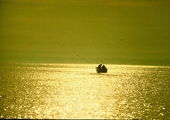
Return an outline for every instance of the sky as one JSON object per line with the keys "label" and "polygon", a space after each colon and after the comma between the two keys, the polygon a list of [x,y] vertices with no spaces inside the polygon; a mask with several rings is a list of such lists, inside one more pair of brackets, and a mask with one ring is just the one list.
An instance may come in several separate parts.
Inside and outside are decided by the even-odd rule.
{"label": "sky", "polygon": [[136,64],[140,64],[140,60],[166,60],[166,64],[170,64],[170,33],[169,35],[170,27],[170,1],[166,0],[1,0],[0,5],[0,61],[31,62],[85,62],[81,57],[93,63],[107,63],[114,64],[131,60],[138,60]]}

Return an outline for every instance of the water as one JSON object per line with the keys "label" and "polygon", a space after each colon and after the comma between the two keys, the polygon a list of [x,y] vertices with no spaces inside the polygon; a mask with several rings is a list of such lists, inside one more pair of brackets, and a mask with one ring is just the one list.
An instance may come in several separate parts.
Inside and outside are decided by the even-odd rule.
{"label": "water", "polygon": [[105,65],[108,69],[108,73],[104,74],[97,74],[95,70],[96,65],[92,64],[56,64],[28,63],[24,63],[20,64],[16,63],[1,63],[0,66],[0,118],[40,118],[94,118],[117,119],[170,119],[170,72],[170,67],[166,66],[146,66],[124,65]]}

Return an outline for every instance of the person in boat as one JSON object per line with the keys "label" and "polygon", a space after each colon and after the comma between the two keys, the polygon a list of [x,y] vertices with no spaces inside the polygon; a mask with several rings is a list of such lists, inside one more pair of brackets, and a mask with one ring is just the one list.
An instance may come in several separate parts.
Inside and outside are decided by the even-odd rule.
{"label": "person in boat", "polygon": [[98,64],[98,69],[101,69],[102,64],[100,64],[99,66]]}
{"label": "person in boat", "polygon": [[102,69],[105,69],[106,68],[104,64],[102,67]]}

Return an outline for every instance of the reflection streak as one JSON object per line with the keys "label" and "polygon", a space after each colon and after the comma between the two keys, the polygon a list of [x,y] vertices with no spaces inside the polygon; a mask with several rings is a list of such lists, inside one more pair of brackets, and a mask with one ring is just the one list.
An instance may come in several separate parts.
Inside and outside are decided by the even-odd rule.
{"label": "reflection streak", "polygon": [[130,119],[163,118],[168,118],[169,103],[167,99],[169,95],[169,77],[170,79],[169,67],[141,66],[132,66],[108,65],[109,72],[106,74],[100,74],[94,73],[96,65],[62,64],[22,64],[17,66],[7,67],[8,66],[1,67],[1,80],[5,82],[2,83],[2,90],[0,99],[3,101],[3,110],[1,118],[49,118],[88,118],[121,119]]}

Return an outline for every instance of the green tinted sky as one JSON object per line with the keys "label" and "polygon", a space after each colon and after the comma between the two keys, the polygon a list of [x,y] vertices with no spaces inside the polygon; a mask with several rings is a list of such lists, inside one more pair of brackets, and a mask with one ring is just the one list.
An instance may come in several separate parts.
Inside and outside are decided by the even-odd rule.
{"label": "green tinted sky", "polygon": [[0,32],[0,54],[1,58],[8,57],[31,57],[35,56],[40,57],[74,57],[78,54],[84,57],[123,58],[153,59],[162,58],[169,58],[170,56],[170,14],[170,1],[166,0],[1,0],[1,8],[0,12],[1,17]]}

